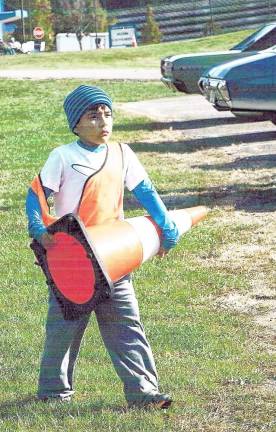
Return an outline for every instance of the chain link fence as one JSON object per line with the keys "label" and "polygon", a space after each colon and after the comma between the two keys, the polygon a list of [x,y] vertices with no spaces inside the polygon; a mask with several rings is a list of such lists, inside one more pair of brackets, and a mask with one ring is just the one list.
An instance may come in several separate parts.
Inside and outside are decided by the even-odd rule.
{"label": "chain link fence", "polygon": [[[163,35],[162,40],[169,41],[186,39],[250,28],[254,28],[259,26],[268,22],[276,21],[276,0],[182,0],[178,0],[168,2],[155,0],[151,2],[154,12],[155,18]],[[106,6],[110,17],[116,17],[118,24],[128,23],[130,22],[136,25],[138,40],[139,43],[141,29],[145,21],[145,12],[148,1],[132,2],[136,7],[121,8],[124,2],[118,1],[116,2],[120,7],[108,9],[108,3]]]}

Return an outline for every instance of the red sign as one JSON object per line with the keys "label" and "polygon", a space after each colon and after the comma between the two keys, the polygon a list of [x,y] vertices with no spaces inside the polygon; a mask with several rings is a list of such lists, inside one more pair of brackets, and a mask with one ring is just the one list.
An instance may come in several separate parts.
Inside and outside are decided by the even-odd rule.
{"label": "red sign", "polygon": [[35,38],[36,39],[42,39],[44,36],[44,32],[43,28],[39,27],[35,27],[33,31],[33,35]]}

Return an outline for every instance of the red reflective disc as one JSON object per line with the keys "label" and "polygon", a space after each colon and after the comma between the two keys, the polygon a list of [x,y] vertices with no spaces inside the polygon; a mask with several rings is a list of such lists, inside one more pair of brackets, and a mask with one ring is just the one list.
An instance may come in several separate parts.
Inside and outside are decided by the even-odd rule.
{"label": "red reflective disc", "polygon": [[47,260],[49,270],[58,290],[63,294],[63,296],[72,302],[78,304],[83,304],[87,302],[93,297],[95,290],[95,275],[91,261],[87,256],[87,252],[86,251],[79,241],[69,234],[63,232],[54,233],[55,244],[48,249],[47,250]]}

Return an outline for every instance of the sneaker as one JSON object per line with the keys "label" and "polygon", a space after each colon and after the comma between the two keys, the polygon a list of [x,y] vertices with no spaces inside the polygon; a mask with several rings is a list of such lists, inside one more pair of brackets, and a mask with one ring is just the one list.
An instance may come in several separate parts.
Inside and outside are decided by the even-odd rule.
{"label": "sneaker", "polygon": [[152,408],[161,409],[165,409],[169,408],[173,401],[170,395],[162,393],[157,393],[153,394],[150,394],[145,397],[145,399],[140,402],[132,402],[128,405],[131,409],[132,407],[139,408],[149,409]]}

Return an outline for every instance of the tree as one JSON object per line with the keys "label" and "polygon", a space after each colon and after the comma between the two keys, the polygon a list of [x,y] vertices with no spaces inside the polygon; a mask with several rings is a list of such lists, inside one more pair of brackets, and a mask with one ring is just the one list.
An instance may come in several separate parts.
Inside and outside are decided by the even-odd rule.
{"label": "tree", "polygon": [[33,39],[33,34],[32,34],[34,27],[42,27],[45,33],[44,39],[46,42],[46,47],[51,45],[53,36],[52,19],[52,15],[51,0],[22,0],[6,0],[5,5],[7,10],[21,9],[21,7],[28,11],[28,18],[24,20],[24,32],[23,30],[22,21],[16,22],[16,28],[14,34],[19,41],[23,42],[24,36],[26,33],[26,39],[31,40]]}
{"label": "tree", "polygon": [[160,43],[162,35],[162,34],[159,29],[159,27],[154,17],[153,9],[152,7],[148,5],[147,8],[146,17],[146,21],[141,30],[141,35],[143,44]]}
{"label": "tree", "polygon": [[107,30],[108,26],[108,20],[106,11],[101,6],[99,0],[79,0],[75,1],[69,0],[56,0],[53,2],[54,18],[53,22],[54,24],[55,33],[76,33],[80,48],[82,51],[82,40],[83,36],[91,32],[103,32]]}
{"label": "tree", "polygon": [[45,34],[44,39],[46,42],[46,47],[48,42],[48,44],[52,44],[53,38],[53,28],[52,24],[53,18],[51,4],[51,0],[33,0],[28,3],[32,3],[32,9],[28,12],[31,14],[31,18],[33,27],[42,27]]}

